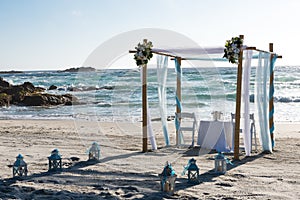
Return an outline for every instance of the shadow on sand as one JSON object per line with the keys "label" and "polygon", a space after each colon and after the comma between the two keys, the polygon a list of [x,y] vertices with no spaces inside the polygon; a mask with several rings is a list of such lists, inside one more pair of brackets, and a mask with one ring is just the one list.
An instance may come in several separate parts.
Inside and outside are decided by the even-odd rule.
{"label": "shadow on sand", "polygon": [[[224,174],[215,173],[214,169],[212,169],[200,175],[199,179],[199,183],[188,183],[186,178],[177,178],[176,181],[177,182],[176,187],[177,190],[183,190],[187,188],[192,187],[196,185],[199,185],[206,182],[215,182],[215,178],[220,176]],[[240,157],[244,157],[242,159],[233,161],[232,164],[227,164],[227,171],[229,171],[235,168],[263,157],[266,155],[271,154],[267,152],[263,152],[261,153],[257,153],[251,156],[244,156],[240,153]],[[201,155],[201,149],[200,147],[197,147],[189,149],[187,151],[183,153],[183,156],[188,157],[192,157]],[[210,150],[209,154],[214,154],[218,153],[214,150]],[[217,184],[223,186],[227,187],[226,183],[222,184],[223,183],[219,183]],[[230,156],[233,157],[233,153],[227,153],[226,156]],[[235,176],[244,176],[241,174],[235,174]],[[215,160],[212,157],[211,160]]]}
{"label": "shadow on sand", "polygon": [[[103,158],[99,161],[95,160],[82,161],[74,163],[70,167],[55,171],[48,171],[30,175],[26,177],[16,177],[2,180],[0,184],[0,198],[13,198],[9,196],[16,190],[26,199],[30,199],[39,197],[44,198],[63,198],[66,196],[73,198],[106,199],[120,199],[133,198],[137,199],[170,198],[176,198],[176,191],[183,190],[207,182],[216,182],[215,178],[221,175],[211,170],[200,175],[199,183],[188,183],[187,178],[181,177],[176,179],[176,185],[174,197],[169,196],[165,193],[160,191],[160,184],[158,175],[151,173],[141,173],[139,172],[133,173],[118,171],[109,171],[111,170],[102,171],[83,169],[88,166],[100,164],[100,168],[102,163],[117,159],[122,159],[142,154],[139,152],[131,153]],[[66,186],[78,186],[91,187],[93,192],[87,193],[75,192],[71,192],[67,190],[53,189],[39,189],[28,186],[23,186],[13,185],[19,181],[27,183],[63,185],[56,188],[63,188]],[[266,153],[261,153],[248,157],[243,157],[241,160],[232,162],[235,165],[228,165],[227,169],[229,171],[237,167],[263,157]],[[195,156],[198,150],[196,149],[188,149],[182,156]],[[226,183],[215,183],[216,185],[227,187]],[[140,188],[142,184],[143,189]]]}

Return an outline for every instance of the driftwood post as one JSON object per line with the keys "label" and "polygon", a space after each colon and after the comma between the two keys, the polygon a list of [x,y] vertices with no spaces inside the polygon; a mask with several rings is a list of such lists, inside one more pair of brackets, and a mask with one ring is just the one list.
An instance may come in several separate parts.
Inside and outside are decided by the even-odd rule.
{"label": "driftwood post", "polygon": [[[274,146],[274,121],[273,117],[274,109],[274,99],[273,95],[274,91],[274,85],[273,87],[274,81],[274,70],[270,70],[270,80],[269,91],[270,95],[269,96],[269,127],[270,133],[272,144],[272,150]],[[274,55],[272,54],[273,50],[273,43],[269,43],[269,50],[271,54],[270,59],[270,66],[271,68],[271,63]]]}
{"label": "driftwood post", "polygon": [[143,128],[142,127],[143,132],[143,136],[142,141],[143,145],[142,150],[143,152],[147,152],[147,138],[148,140],[147,131],[147,96],[147,64],[144,64],[142,68],[142,109],[143,107],[142,114],[143,120],[142,124]]}
{"label": "driftwood post", "polygon": [[[242,80],[242,68],[243,54],[243,50],[241,46],[240,51],[240,53],[238,61],[238,65],[237,80],[236,102],[235,121],[235,125],[234,144],[234,158],[235,160],[239,160],[239,140],[240,134],[239,136],[240,130],[240,117],[241,99]],[[242,35],[238,36],[242,39],[244,39],[244,36]]]}
{"label": "driftwood post", "polygon": [[[175,58],[177,59],[179,65],[180,73],[180,74],[177,74],[177,84],[176,95],[179,101],[180,102],[181,102],[181,64],[182,58],[180,57]],[[176,145],[179,145],[179,130],[176,130]],[[179,106],[177,102],[176,111],[176,113],[181,113],[181,111],[180,104]],[[179,117],[178,121],[180,124],[181,119]]]}

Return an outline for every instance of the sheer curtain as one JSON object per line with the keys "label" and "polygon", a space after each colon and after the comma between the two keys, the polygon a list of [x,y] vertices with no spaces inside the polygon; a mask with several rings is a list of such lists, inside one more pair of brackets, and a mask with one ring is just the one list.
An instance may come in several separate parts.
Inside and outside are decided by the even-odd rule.
{"label": "sheer curtain", "polygon": [[[177,77],[177,78],[181,83],[182,73],[180,64],[177,59],[177,58],[174,59],[175,63],[175,70]],[[181,113],[182,109],[182,105],[180,100],[178,96],[177,97],[177,92],[176,90],[176,95],[175,100],[176,98],[176,104],[178,107]],[[178,118],[177,118],[175,114],[175,120],[176,132],[177,132],[180,126],[180,122]],[[184,142],[183,137],[181,133],[179,133],[179,144],[183,144]]]}
{"label": "sheer curtain", "polygon": [[[148,103],[148,100],[147,101],[147,132],[149,136],[150,141],[152,148],[152,150],[157,150],[157,146],[155,138],[153,131],[151,119],[151,116]],[[143,70],[145,69],[141,68],[140,71],[140,76],[141,82],[143,85]],[[148,97],[146,98],[148,99]]]}
{"label": "sheer curtain", "polygon": [[263,150],[272,152],[271,138],[269,132],[268,104],[269,100],[267,95],[268,93],[268,84],[270,73],[269,69],[270,53],[266,53],[260,52],[259,55],[258,64],[256,72],[256,77],[255,102],[258,114],[259,128],[260,138]]}
{"label": "sheer curtain", "polygon": [[[273,134],[275,128],[274,125],[274,119],[272,124],[270,124],[270,131],[271,137],[272,149],[274,148],[275,144],[274,135],[273,137],[274,132]],[[273,55],[270,65],[270,77],[272,73],[273,75],[274,73],[274,68],[277,57],[276,55]],[[273,99],[274,97],[274,79],[271,83],[270,81],[269,96],[269,100]],[[273,118],[274,116],[274,104],[273,107],[270,111],[269,109],[269,118]]]}
{"label": "sheer curtain", "polygon": [[168,58],[167,56],[157,55],[157,74],[158,88],[159,108],[163,130],[165,141],[166,146],[170,145],[169,140],[169,138],[167,126],[167,106],[166,87],[167,78],[168,66]]}
{"label": "sheer curtain", "polygon": [[243,78],[242,87],[243,85],[242,92],[242,105],[243,111],[242,109],[243,125],[243,136],[246,155],[246,156],[250,156],[251,154],[251,137],[250,130],[249,103],[249,95],[250,85],[251,67],[251,63],[253,51],[252,50],[249,50],[245,51],[245,59],[243,69]]}

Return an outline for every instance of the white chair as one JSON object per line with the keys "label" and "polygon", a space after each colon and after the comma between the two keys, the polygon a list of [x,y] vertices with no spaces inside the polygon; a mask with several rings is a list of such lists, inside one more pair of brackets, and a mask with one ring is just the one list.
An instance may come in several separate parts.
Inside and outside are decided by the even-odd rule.
{"label": "white chair", "polygon": [[182,145],[182,141],[181,143],[182,140],[184,145],[185,142],[184,141],[184,132],[191,132],[192,134],[192,142],[190,147],[193,147],[194,145],[194,140],[195,130],[197,130],[197,123],[195,115],[195,113],[192,113],[182,112],[180,113],[175,113],[176,120],[178,120],[179,128],[178,126],[178,131],[179,135],[177,143],[178,145]]}
{"label": "white chair", "polygon": [[[252,152],[253,141],[254,139],[255,151],[257,151],[257,142],[256,129],[255,124],[254,113],[253,113],[249,115],[249,117],[251,121],[250,127],[251,141],[251,150]],[[235,124],[235,114],[233,113],[231,113],[231,121],[233,125],[233,136],[234,136],[235,126],[234,128]],[[242,129],[240,129],[240,133],[242,133]],[[234,137],[232,138],[234,139]],[[233,143],[234,145],[234,142]]]}

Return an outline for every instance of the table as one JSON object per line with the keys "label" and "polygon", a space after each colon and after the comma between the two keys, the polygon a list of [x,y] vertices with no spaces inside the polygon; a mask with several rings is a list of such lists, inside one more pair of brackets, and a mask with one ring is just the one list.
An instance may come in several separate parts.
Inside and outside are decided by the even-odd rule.
{"label": "table", "polygon": [[201,146],[201,148],[208,149],[214,149],[218,151],[219,152],[229,152],[233,150],[233,127],[232,122],[214,120],[216,121],[200,121],[197,144]]}

